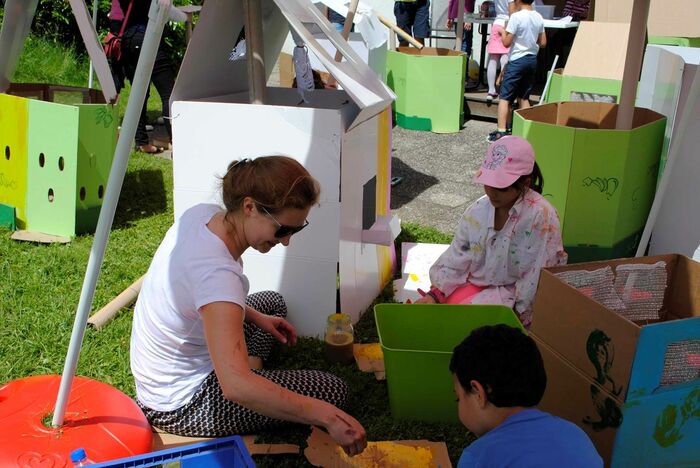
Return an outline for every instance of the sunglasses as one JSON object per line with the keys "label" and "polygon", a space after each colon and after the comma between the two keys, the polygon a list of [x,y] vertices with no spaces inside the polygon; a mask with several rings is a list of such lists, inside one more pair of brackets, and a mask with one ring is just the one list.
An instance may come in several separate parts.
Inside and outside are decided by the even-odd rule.
{"label": "sunglasses", "polygon": [[278,227],[274,235],[275,237],[280,239],[286,237],[290,236],[299,232],[310,224],[306,219],[303,225],[299,226],[290,226],[282,224],[273,216],[272,216],[264,206],[260,205],[265,214],[269,217],[276,223]]}

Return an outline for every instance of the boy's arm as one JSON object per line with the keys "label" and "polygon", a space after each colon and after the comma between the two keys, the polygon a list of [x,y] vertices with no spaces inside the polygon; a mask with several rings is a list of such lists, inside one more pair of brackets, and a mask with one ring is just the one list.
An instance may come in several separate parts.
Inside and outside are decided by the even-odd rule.
{"label": "boy's arm", "polygon": [[[502,42],[505,47],[508,48],[512,45],[514,39],[514,35],[511,33],[504,30],[499,31],[501,32]],[[538,39],[538,44],[539,42],[539,37]]]}
{"label": "boy's arm", "polygon": [[[540,48],[545,48],[547,44],[546,32],[541,32],[540,34],[539,32],[537,43]],[[504,43],[505,46],[505,41],[503,41]]]}

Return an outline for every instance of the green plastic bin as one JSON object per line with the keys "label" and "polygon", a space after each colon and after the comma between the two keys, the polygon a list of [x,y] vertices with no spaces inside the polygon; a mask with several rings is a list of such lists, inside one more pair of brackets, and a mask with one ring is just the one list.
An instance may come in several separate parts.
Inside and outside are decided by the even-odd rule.
{"label": "green plastic bin", "polygon": [[453,350],[472,330],[485,325],[505,324],[522,329],[522,325],[510,308],[499,305],[394,304],[377,304],[374,309],[376,325],[384,357],[390,404],[393,417],[397,419],[437,422],[459,423],[449,363]]}

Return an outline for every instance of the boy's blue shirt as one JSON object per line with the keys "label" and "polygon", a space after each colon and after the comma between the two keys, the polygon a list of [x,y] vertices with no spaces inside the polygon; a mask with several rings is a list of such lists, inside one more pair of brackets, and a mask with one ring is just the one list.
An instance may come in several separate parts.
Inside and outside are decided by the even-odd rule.
{"label": "boy's blue shirt", "polygon": [[526,409],[507,418],[504,422],[475,441],[462,452],[457,468],[482,467],[565,467],[569,468],[582,467],[603,467],[603,462],[587,435],[573,423],[536,409]]}

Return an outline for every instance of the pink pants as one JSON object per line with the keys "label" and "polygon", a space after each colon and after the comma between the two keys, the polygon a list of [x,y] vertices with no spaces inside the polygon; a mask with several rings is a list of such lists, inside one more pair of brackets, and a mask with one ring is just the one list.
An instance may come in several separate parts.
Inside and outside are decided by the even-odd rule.
{"label": "pink pants", "polygon": [[446,298],[445,304],[471,304],[472,298],[487,287],[478,286],[468,283],[464,285],[459,287],[448,296]]}

